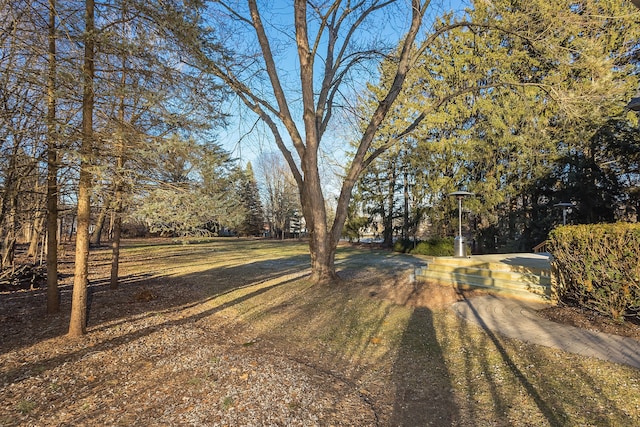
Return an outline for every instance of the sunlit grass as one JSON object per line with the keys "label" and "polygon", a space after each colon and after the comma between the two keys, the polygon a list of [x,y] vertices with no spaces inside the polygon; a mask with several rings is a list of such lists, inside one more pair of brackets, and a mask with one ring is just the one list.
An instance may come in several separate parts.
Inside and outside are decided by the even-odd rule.
{"label": "sunlit grass", "polygon": [[[640,425],[640,372],[635,369],[506,338],[463,321],[448,309],[434,310],[401,306],[371,295],[365,282],[348,282],[333,286],[317,286],[304,277],[286,281],[270,281],[274,273],[270,260],[287,260],[290,264],[287,274],[308,269],[308,248],[305,242],[275,242],[235,239],[215,239],[195,244],[126,245],[123,250],[123,271],[127,274],[140,274],[145,272],[203,281],[210,273],[212,284],[221,272],[232,270],[235,285],[225,292],[215,293],[185,314],[221,308],[229,322],[251,334],[250,342],[264,338],[281,346],[280,350],[292,357],[302,357],[321,368],[341,372],[360,387],[362,393],[377,393],[393,402],[395,396],[411,394],[417,399],[433,400],[436,405],[449,405],[460,425]],[[382,274],[393,273],[393,264],[396,254],[341,248],[336,258],[339,266],[354,269],[378,268]],[[234,405],[233,399],[229,397],[221,403],[225,409]]]}
{"label": "sunlit grass", "polygon": [[[212,238],[193,244],[187,244],[169,239],[163,239],[151,240],[148,244],[143,240],[124,240],[121,252],[120,276],[146,274],[153,276],[181,276],[213,269],[243,266],[248,266],[253,263],[275,260],[289,259],[293,262],[304,265],[309,263],[308,244],[303,241],[258,241],[250,239],[222,238]],[[94,265],[106,265],[110,263],[111,251],[107,248],[92,251],[91,256]]]}
{"label": "sunlit grass", "polygon": [[[467,323],[448,310],[434,311],[395,305],[388,301],[371,297],[356,286],[350,288],[348,283],[333,287],[313,285],[305,278],[271,288],[234,306],[230,311],[237,320],[250,326],[254,335],[267,337],[334,367],[347,367],[366,388],[367,383],[384,381],[391,391],[405,385],[398,384],[400,376],[415,389],[422,387],[450,392],[460,421],[467,425],[630,425],[640,420],[640,374],[633,368],[575,355],[506,338]],[[356,264],[365,263],[363,257],[371,261],[372,254],[367,253],[352,261]],[[351,251],[348,256],[358,256]]]}

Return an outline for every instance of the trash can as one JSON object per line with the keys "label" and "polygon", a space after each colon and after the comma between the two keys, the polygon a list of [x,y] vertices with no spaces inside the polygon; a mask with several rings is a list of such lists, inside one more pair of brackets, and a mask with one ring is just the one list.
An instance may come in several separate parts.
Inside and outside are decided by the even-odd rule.
{"label": "trash can", "polygon": [[465,242],[464,237],[460,236],[456,236],[454,240],[454,256],[457,257],[466,257],[466,253]]}

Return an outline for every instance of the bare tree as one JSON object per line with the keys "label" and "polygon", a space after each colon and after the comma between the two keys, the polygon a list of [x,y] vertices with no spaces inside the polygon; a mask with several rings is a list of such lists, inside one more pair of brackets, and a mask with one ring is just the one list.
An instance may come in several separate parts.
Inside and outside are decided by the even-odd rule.
{"label": "bare tree", "polygon": [[91,207],[90,202],[91,183],[92,179],[91,168],[93,152],[93,137],[94,85],[95,63],[94,59],[95,51],[95,27],[94,0],[86,0],[85,7],[84,56],[83,74],[82,134],[80,173],[77,202],[77,226],[74,281],[73,288],[71,314],[68,335],[74,337],[80,336],[86,333],[88,280],[89,242],[90,236],[89,232]]}
{"label": "bare tree", "polygon": [[47,193],[47,275],[47,313],[53,313],[58,312],[60,308],[58,285],[58,241],[57,237],[58,209],[58,184],[57,180],[58,166],[58,161],[56,121],[56,97],[55,93],[56,79],[56,0],[49,0],[48,43],[48,57],[47,94]]}
{"label": "bare tree", "polygon": [[290,219],[300,208],[300,203],[295,180],[283,159],[276,153],[263,153],[258,160],[258,166],[260,174],[263,193],[266,218],[269,224],[270,231],[273,237],[285,238],[285,228],[287,223]]}
{"label": "bare tree", "polygon": [[21,228],[26,239],[30,240],[36,215],[40,210],[38,204],[38,177],[37,160],[42,129],[38,120],[41,110],[42,92],[38,84],[39,56],[38,46],[40,41],[34,30],[37,26],[38,10],[35,6],[29,10],[23,3],[1,1],[0,6],[0,106],[0,234],[2,238],[0,242],[0,268],[13,265],[16,245],[21,238],[20,234]]}
{"label": "bare tree", "polygon": [[[379,0],[314,2],[305,0],[294,0],[292,9],[278,8],[286,11],[290,24],[284,24],[282,15],[263,20],[266,10],[261,10],[256,0],[248,0],[243,10],[239,2],[223,1],[212,3],[209,19],[224,18],[219,27],[226,30],[232,22],[234,32],[244,39],[238,40],[229,35],[228,55],[209,56],[208,69],[225,83],[269,128],[296,181],[310,239],[312,279],[317,282],[330,281],[336,278],[334,262],[336,248],[342,233],[352,191],[357,179],[367,164],[382,152],[369,150],[375,134],[402,88],[407,73],[417,52],[415,45],[430,0]],[[381,59],[385,55],[394,55],[391,83],[383,96],[376,100],[376,106],[367,120],[353,159],[346,169],[336,207],[335,219],[329,224],[319,165],[320,148],[338,103],[357,72],[368,72],[373,65],[372,59]],[[398,25],[406,25],[399,44],[382,49],[384,40],[371,35],[380,29],[373,27],[394,17]],[[297,76],[294,83],[290,80],[292,63],[280,59],[274,52],[280,52],[295,45]],[[203,38],[192,35],[189,40],[181,26],[182,38],[202,50]],[[258,52],[250,51],[252,46],[258,46]]]}

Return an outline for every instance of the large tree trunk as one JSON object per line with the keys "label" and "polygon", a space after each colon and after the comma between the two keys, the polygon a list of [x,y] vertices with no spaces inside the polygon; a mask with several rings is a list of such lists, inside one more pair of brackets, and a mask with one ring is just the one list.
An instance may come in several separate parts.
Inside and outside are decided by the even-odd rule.
{"label": "large tree trunk", "polygon": [[322,239],[320,234],[311,232],[310,247],[311,265],[312,271],[311,280],[317,283],[327,283],[332,282],[338,279],[338,276],[335,270],[335,257],[337,246],[332,243],[328,238]]}
{"label": "large tree trunk", "polygon": [[315,156],[309,156],[303,166],[305,173],[305,179],[300,194],[301,202],[310,233],[310,250],[312,273],[311,280],[320,283],[332,282],[338,278],[335,269],[335,256],[338,240],[334,240],[332,234],[328,231],[326,209]]}
{"label": "large tree trunk", "polygon": [[83,86],[82,128],[83,136],[81,150],[81,156],[77,208],[77,225],[75,263],[75,271],[73,289],[71,315],[68,335],[74,337],[86,334],[88,281],[90,206],[90,197],[92,176],[90,170],[93,147],[93,120],[94,96],[93,90],[94,68],[94,0],[86,0],[85,8],[85,48],[83,73],[84,81]]}
{"label": "large tree trunk", "polygon": [[93,233],[91,234],[90,243],[93,246],[99,246],[101,242],[101,237],[104,226],[109,208],[111,203],[111,197],[106,197],[103,205],[99,213],[95,226]]}
{"label": "large tree trunk", "polygon": [[113,226],[112,255],[110,282],[110,289],[117,289],[119,284],[119,259],[120,251],[121,229],[122,220],[121,217],[121,209],[120,207],[122,203],[116,200],[116,205],[115,216]]}
{"label": "large tree trunk", "polygon": [[57,174],[58,170],[57,157],[56,106],[55,84],[56,80],[56,0],[49,0],[49,21],[48,25],[49,37],[49,48],[48,55],[49,65],[47,85],[47,200],[47,221],[46,225],[47,245],[46,257],[47,279],[47,313],[57,313],[60,309],[58,282],[58,194]]}
{"label": "large tree trunk", "polygon": [[[336,280],[338,277],[336,273],[334,263],[337,246],[337,242],[333,242],[325,224],[317,222],[319,217],[321,217],[320,206],[324,206],[323,199],[319,205],[317,200],[311,203],[305,211],[312,210],[306,218],[310,234],[310,238],[309,242],[312,273],[311,280],[320,283],[326,283]],[[308,217],[312,217],[310,222]]]}
{"label": "large tree trunk", "polygon": [[36,212],[31,228],[31,232],[29,238],[29,246],[27,252],[27,256],[37,259],[38,251],[38,246],[43,229],[44,221],[44,217],[43,213],[40,209]]}

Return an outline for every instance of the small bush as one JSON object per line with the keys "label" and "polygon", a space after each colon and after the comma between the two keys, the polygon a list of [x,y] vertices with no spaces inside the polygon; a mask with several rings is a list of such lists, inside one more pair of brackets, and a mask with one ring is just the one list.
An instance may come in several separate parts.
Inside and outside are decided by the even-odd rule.
{"label": "small bush", "polygon": [[18,403],[17,408],[21,413],[26,415],[27,414],[31,413],[35,409],[36,409],[37,405],[36,403],[30,400],[22,400]]}
{"label": "small bush", "polygon": [[434,256],[454,256],[454,248],[453,244],[454,240],[451,238],[433,238],[426,241],[399,240],[394,243],[394,251],[398,252]]}
{"label": "small bush", "polygon": [[555,291],[559,300],[564,303],[593,310],[621,321],[627,316],[637,315],[640,311],[640,224],[617,223],[612,224],[565,226],[554,229],[550,235],[550,251],[553,256],[552,264],[556,278]]}
{"label": "small bush", "polygon": [[433,238],[426,241],[420,241],[416,246],[411,252],[417,254],[433,256],[454,256],[454,239],[450,238]]}
{"label": "small bush", "polygon": [[407,253],[414,247],[414,242],[410,240],[398,240],[394,243],[393,248],[394,252]]}

